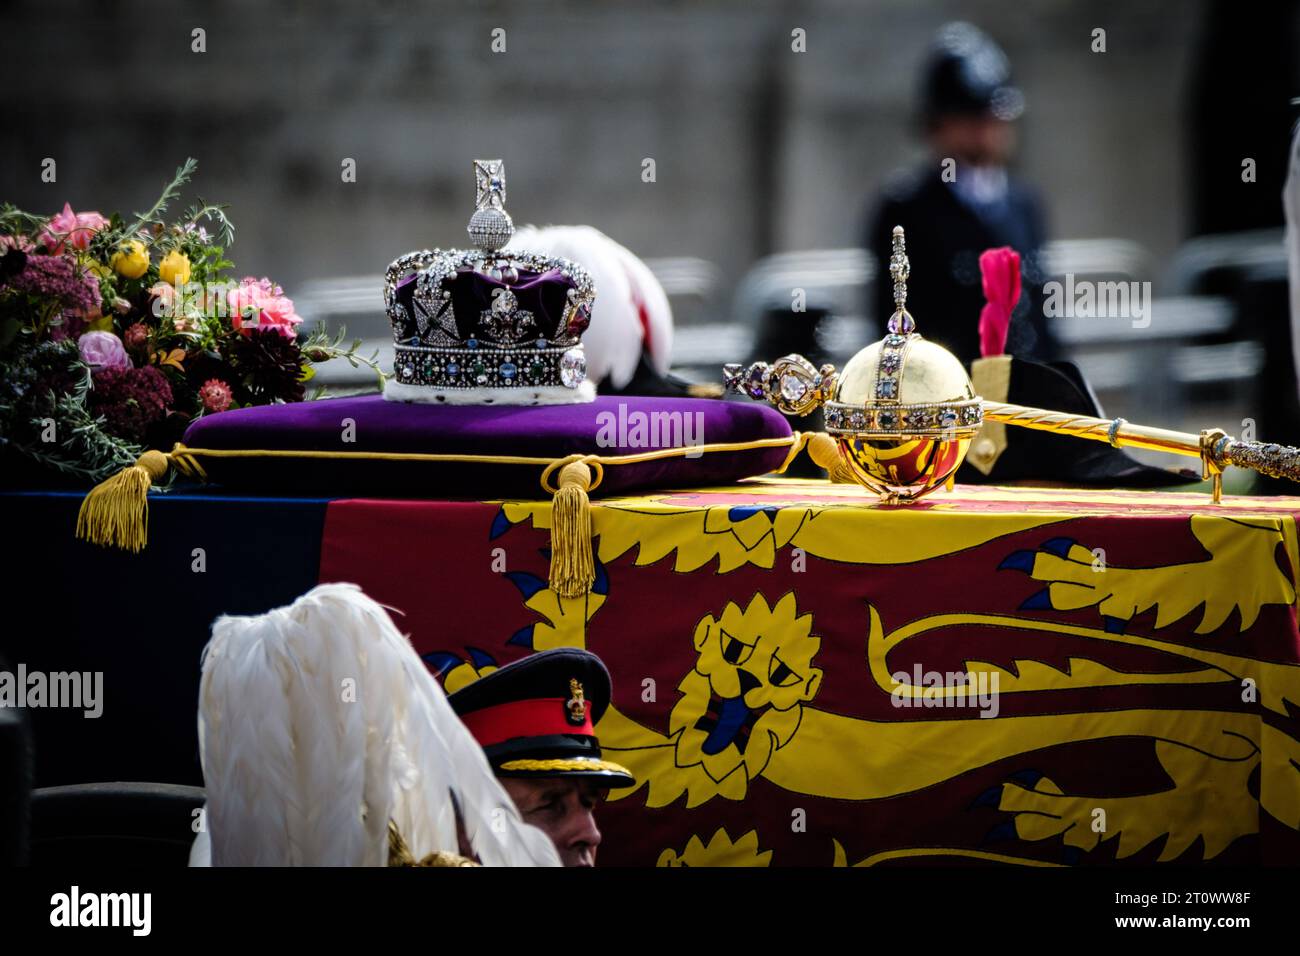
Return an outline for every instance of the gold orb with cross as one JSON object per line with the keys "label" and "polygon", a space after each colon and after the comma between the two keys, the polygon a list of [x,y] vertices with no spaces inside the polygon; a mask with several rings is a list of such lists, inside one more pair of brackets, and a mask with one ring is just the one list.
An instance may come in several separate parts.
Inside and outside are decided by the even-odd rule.
{"label": "gold orb with cross", "polygon": [[729,365],[723,371],[729,388],[769,402],[788,415],[805,415],[821,406],[824,411],[826,431],[834,440],[840,459],[853,479],[891,503],[913,502],[947,483],[959,468],[983,419],[982,404],[962,363],[947,349],[922,337],[905,305],[910,270],[902,227],[895,227],[890,267],[896,307],[883,338],[859,351],[837,375],[832,365],[816,368],[802,356],[788,355],[770,364],[760,361],[749,366]]}

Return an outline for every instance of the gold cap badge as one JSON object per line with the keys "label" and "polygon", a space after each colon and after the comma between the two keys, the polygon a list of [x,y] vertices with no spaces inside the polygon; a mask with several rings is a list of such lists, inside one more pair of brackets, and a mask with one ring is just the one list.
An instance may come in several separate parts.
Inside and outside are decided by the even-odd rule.
{"label": "gold cap badge", "polygon": [[570,699],[566,702],[567,718],[570,723],[576,725],[583,725],[586,720],[586,703],[584,697],[583,685],[575,678],[571,678],[569,683],[571,695]]}

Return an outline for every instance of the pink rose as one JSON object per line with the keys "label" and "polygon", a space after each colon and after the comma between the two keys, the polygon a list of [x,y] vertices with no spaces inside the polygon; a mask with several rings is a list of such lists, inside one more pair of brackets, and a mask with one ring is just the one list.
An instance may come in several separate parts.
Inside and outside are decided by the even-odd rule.
{"label": "pink rose", "polygon": [[[293,301],[284,295],[282,288],[274,284],[268,278],[256,279],[248,277],[243,279],[238,287],[229,291],[227,297],[232,316],[233,327],[246,334],[252,328],[272,328],[291,340],[296,337],[296,326],[303,320],[295,313]],[[245,313],[251,309],[257,311],[245,320]]]}
{"label": "pink rose", "polygon": [[62,252],[65,241],[77,249],[83,251],[88,250],[91,239],[96,232],[108,224],[108,220],[97,212],[74,213],[69,203],[65,202],[64,210],[51,218],[46,230],[42,232],[40,239],[50,253],[56,255]]}
{"label": "pink rose", "polygon": [[107,368],[127,370],[132,368],[132,363],[120,339],[112,332],[92,331],[82,335],[78,341],[78,345],[83,361],[95,369],[103,369]]}
{"label": "pink rose", "polygon": [[109,224],[109,220],[97,212],[77,213],[77,227],[71,240],[75,247],[84,250],[89,248],[90,241],[94,234]]}
{"label": "pink rose", "polygon": [[177,305],[178,297],[176,288],[169,283],[157,282],[148,291],[153,298],[150,303],[150,310],[154,318],[161,318],[165,315],[176,317],[178,313]]}

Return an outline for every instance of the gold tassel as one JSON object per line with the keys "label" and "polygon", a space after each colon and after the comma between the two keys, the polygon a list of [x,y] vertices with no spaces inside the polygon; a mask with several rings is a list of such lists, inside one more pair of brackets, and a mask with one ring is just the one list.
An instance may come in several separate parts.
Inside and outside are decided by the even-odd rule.
{"label": "gold tassel", "polygon": [[590,505],[588,494],[592,479],[591,469],[583,461],[575,461],[564,466],[560,471],[553,503],[551,526],[551,553],[549,581],[551,589],[563,597],[573,598],[587,594],[595,580],[594,561],[592,550]]}
{"label": "gold tassel", "polygon": [[110,477],[92,489],[83,501],[79,512],[76,533],[77,538],[102,546],[119,548],[138,554],[147,544],[148,492],[151,484],[165,476],[169,466],[168,455],[156,450],[150,450],[141,455],[135,464]]}
{"label": "gold tassel", "polygon": [[837,483],[855,483],[856,479],[840,455],[838,444],[830,435],[824,432],[816,432],[810,438],[807,446],[809,455],[817,465],[827,471],[831,481]]}

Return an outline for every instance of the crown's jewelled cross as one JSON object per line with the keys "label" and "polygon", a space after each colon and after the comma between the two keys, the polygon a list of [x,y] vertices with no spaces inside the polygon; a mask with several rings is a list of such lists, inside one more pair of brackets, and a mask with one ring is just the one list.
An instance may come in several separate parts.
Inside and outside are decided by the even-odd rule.
{"label": "crown's jewelled cross", "polygon": [[516,297],[508,288],[497,288],[493,294],[491,308],[480,313],[480,323],[494,341],[507,345],[517,343],[536,329],[536,323],[532,313],[527,310],[519,309]]}
{"label": "crown's jewelled cross", "polygon": [[503,210],[506,199],[506,190],[503,161],[499,159],[491,160],[474,160],[474,168],[476,183],[476,208],[481,209],[489,206]]}

